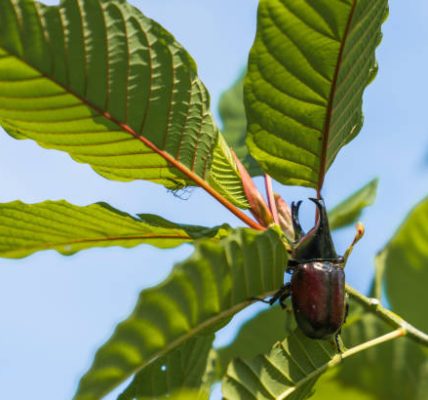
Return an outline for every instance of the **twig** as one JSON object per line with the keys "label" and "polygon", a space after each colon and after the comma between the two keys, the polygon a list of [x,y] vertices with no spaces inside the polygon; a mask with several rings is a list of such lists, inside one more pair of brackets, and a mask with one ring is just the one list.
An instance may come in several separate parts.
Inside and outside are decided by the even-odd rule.
{"label": "twig", "polygon": [[406,332],[404,328],[400,328],[386,334],[360,344],[352,348],[347,350],[340,354],[336,354],[330,361],[313,371],[300,380],[298,384],[294,386],[290,387],[278,396],[277,395],[276,400],[285,400],[288,396],[306,383],[319,376],[329,369],[335,367],[339,364],[345,359],[357,353],[386,342],[405,336]]}
{"label": "twig", "polygon": [[407,336],[418,343],[428,347],[428,334],[421,331],[391,311],[383,307],[377,298],[369,298],[360,293],[348,285],[346,285],[346,292],[356,301],[366,309],[379,317],[392,327],[397,328],[403,331],[403,336]]}

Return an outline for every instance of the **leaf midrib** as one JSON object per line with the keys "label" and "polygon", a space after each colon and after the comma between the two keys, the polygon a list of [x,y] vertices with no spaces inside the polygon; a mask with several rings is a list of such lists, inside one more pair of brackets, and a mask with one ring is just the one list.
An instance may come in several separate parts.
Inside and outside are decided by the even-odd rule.
{"label": "leaf midrib", "polygon": [[344,35],[339,50],[336,66],[333,77],[331,89],[329,95],[325,121],[322,133],[322,145],[318,180],[317,187],[317,197],[320,198],[325,176],[327,163],[327,152],[331,121],[333,110],[333,105],[336,92],[339,74],[343,59],[343,55],[346,42],[350,32],[351,25],[356,7],[357,0],[353,0],[345,29]]}
{"label": "leaf midrib", "polygon": [[43,78],[53,82],[65,91],[75,97],[99,116],[102,117],[118,126],[124,132],[129,134],[141,142],[154,152],[166,160],[171,166],[175,168],[196,184],[203,189],[233,213],[237,217],[243,221],[249,226],[257,230],[264,230],[266,229],[254,221],[250,218],[216,190],[203,178],[199,176],[193,171],[178,161],[171,155],[165,151],[160,149],[153,143],[145,137],[140,135],[128,125],[119,121],[106,111],[102,111],[96,106],[87,100],[78,95],[71,89],[58,82],[57,80],[47,75],[38,68],[21,58],[12,51],[2,46],[1,48],[8,54],[19,62],[23,63],[36,72]]}

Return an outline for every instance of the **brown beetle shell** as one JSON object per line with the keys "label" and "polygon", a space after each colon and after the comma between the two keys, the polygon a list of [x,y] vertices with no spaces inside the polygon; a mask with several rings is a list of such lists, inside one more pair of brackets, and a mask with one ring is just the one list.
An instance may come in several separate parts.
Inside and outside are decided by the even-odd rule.
{"label": "brown beetle shell", "polygon": [[297,266],[292,275],[291,282],[291,295],[294,314],[298,325],[305,335],[311,338],[318,339],[327,339],[335,335],[339,332],[345,317],[345,276],[343,268],[343,264],[326,261],[312,261]]}

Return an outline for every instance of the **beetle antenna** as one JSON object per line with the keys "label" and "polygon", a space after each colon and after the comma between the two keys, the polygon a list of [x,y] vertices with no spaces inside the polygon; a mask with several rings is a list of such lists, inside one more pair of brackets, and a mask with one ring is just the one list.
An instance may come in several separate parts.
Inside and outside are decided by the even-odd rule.
{"label": "beetle antenna", "polygon": [[365,232],[365,230],[364,225],[360,222],[359,221],[356,225],[356,233],[354,238],[351,244],[346,251],[344,255],[344,264],[346,265],[347,260],[351,253],[352,253],[353,249],[356,244],[363,236]]}

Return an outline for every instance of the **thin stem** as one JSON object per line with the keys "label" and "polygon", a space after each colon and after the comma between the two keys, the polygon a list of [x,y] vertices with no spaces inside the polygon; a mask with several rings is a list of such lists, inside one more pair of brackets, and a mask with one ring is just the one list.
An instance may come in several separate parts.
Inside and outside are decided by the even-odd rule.
{"label": "thin stem", "polygon": [[272,185],[272,181],[271,177],[267,174],[264,174],[264,178],[266,193],[267,195],[268,205],[273,217],[274,221],[278,226],[279,224],[279,220],[278,213],[274,196]]}
{"label": "thin stem", "polygon": [[406,330],[401,327],[400,328],[371,340],[367,341],[347,350],[341,355],[341,359],[344,359],[353,355],[359,352],[386,342],[394,339],[402,337],[406,335]]}
{"label": "thin stem", "polygon": [[407,336],[422,345],[428,347],[428,335],[407,322],[399,316],[381,305],[378,299],[374,298],[369,298],[363,295],[348,285],[346,285],[346,291],[352,298],[369,311],[378,316],[392,327],[401,329],[404,333],[403,336]]}
{"label": "thin stem", "polygon": [[362,223],[358,222],[356,225],[356,233],[353,240],[351,244],[346,251],[344,255],[344,264],[346,265],[348,259],[353,250],[354,247],[359,240],[363,237],[365,230],[364,226]]}

